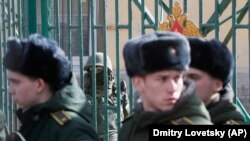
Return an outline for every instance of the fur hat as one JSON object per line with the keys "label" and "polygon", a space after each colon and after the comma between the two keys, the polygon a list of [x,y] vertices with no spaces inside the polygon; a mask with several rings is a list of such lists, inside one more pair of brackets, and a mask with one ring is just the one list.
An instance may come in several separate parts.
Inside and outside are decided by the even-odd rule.
{"label": "fur hat", "polygon": [[3,59],[3,65],[8,69],[12,71],[17,72],[32,78],[42,78],[45,82],[49,84],[52,90],[57,90],[62,87],[65,83],[71,76],[71,66],[62,49],[58,46],[56,42],[42,36],[38,34],[32,34],[26,39],[20,39],[16,37],[10,37],[7,41],[7,52]]}
{"label": "fur hat", "polygon": [[233,56],[227,47],[219,41],[217,39],[207,40],[200,38],[188,38],[190,44],[191,50],[191,62],[190,67],[198,69],[207,73],[211,76],[222,81],[224,86],[231,80],[233,72],[234,62]]}
{"label": "fur hat", "polygon": [[125,45],[123,52],[124,59],[127,72],[130,77],[137,75],[141,75],[158,71],[165,70],[176,70],[181,71],[189,69],[190,57],[190,49],[189,44],[185,36],[179,33],[173,32],[155,32],[155,33],[143,35],[139,37],[129,40]]}

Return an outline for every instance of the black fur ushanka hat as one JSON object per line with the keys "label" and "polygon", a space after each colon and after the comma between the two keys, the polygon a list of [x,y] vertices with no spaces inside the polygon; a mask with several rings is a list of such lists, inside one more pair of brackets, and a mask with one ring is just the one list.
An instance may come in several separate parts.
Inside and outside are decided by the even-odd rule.
{"label": "black fur ushanka hat", "polygon": [[219,40],[215,39],[210,40],[206,40],[202,38],[188,38],[190,44],[191,50],[191,62],[190,67],[197,69],[198,69],[207,73],[211,76],[222,81],[224,86],[231,80],[233,74],[234,60],[232,55],[228,48],[222,43]]}
{"label": "black fur ushanka hat", "polygon": [[142,75],[148,73],[152,73],[157,71],[166,70],[172,70],[183,71],[189,69],[190,59],[190,49],[189,44],[185,36],[179,33],[175,32],[155,32],[155,33],[143,35],[130,40],[126,43],[123,52],[127,74],[131,77],[138,75]]}
{"label": "black fur ushanka hat", "polygon": [[8,38],[7,43],[7,52],[3,59],[3,66],[12,71],[17,72],[32,78],[41,78],[50,85],[53,90],[57,90],[62,87],[71,76],[71,66],[63,51],[57,44],[55,41],[44,37],[38,34],[31,34],[28,38],[22,39],[16,37],[12,37]]}

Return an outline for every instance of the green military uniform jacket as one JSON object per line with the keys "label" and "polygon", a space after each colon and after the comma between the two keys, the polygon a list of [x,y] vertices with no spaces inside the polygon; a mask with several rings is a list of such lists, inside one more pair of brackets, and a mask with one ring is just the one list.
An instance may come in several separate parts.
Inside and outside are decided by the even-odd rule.
{"label": "green military uniform jacket", "polygon": [[[116,113],[117,108],[116,99],[115,101],[109,97],[108,98],[108,133],[110,137],[114,135],[115,136],[117,136],[118,133],[117,128],[117,111]],[[96,100],[97,108],[97,132],[100,139],[103,139],[105,136],[105,130],[104,132],[105,126],[105,110],[106,112],[105,105],[105,101],[104,97],[97,97],[97,102]],[[93,106],[92,97],[93,96],[89,93],[86,93],[86,94],[89,104]],[[92,107],[89,107],[88,110],[90,112],[92,112]],[[109,91],[109,95],[111,95],[111,91]],[[92,121],[94,122],[94,118]]]}
{"label": "green military uniform jacket", "polygon": [[32,107],[24,112],[20,108],[17,112],[17,115],[21,122],[21,126],[19,131],[27,141],[84,141],[82,140],[94,141],[98,140],[95,132],[89,124],[89,120],[85,113],[86,103],[86,98],[79,86],[78,86],[76,78],[73,76],[71,79],[69,84],[64,87],[60,90],[58,90],[50,100],[46,102]]}
{"label": "green military uniform jacket", "polygon": [[215,98],[213,100],[208,106],[207,104],[207,108],[210,114],[211,119],[214,125],[215,124],[220,124],[231,125],[246,124],[245,119],[243,115],[239,109],[233,102],[233,90],[228,86],[222,91],[220,91],[220,94]]}
{"label": "green military uniform jacket", "polygon": [[167,112],[144,112],[141,105],[135,105],[135,110],[134,115],[131,116],[124,121],[121,129],[119,132],[119,141],[148,141],[148,126],[152,124],[171,125],[180,125],[178,124],[187,125],[199,124],[206,125],[210,125],[212,124],[210,120],[209,114],[205,106],[194,93],[194,86],[189,83],[185,82],[185,87],[180,98],[172,110]]}
{"label": "green military uniform jacket", "polygon": [[[104,127],[105,129],[105,105],[104,98],[102,97],[97,97],[97,131],[99,138],[104,138],[105,134]],[[117,134],[117,118],[116,105],[114,105],[108,101],[108,127],[109,125],[108,130],[109,135]],[[92,97],[93,96],[87,95],[90,105],[92,105]],[[92,107],[91,108],[90,106],[89,111],[92,112]],[[94,122],[94,119],[92,118],[93,119],[92,121]]]}

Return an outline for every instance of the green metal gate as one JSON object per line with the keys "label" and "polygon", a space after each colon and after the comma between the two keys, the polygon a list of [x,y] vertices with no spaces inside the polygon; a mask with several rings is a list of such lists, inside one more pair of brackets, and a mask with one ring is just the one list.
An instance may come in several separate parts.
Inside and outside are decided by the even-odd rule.
{"label": "green metal gate", "polygon": [[[127,40],[135,36],[159,30],[159,25],[166,20],[166,15],[172,15],[172,9],[177,1],[184,12],[188,14],[188,19],[197,25],[199,33],[205,38],[218,38],[230,47],[236,59],[236,65],[232,85],[236,94],[234,100],[245,114],[250,124],[250,119],[248,114],[250,111],[250,93],[249,95],[250,77],[249,71],[250,63],[250,45],[250,4],[249,0],[167,0],[73,0],[0,0],[0,85],[1,89],[0,94],[0,107],[6,115],[8,120],[8,124],[12,130],[16,130],[18,123],[15,118],[14,111],[16,107],[12,102],[11,98],[8,94],[7,89],[6,71],[2,65],[2,58],[6,50],[5,46],[7,37],[12,36],[26,37],[28,34],[37,32],[54,39],[58,41],[60,45],[65,51],[68,57],[72,62],[72,68],[79,78],[79,84],[83,89],[84,77],[83,70],[86,60],[89,55],[94,54],[98,51],[102,51],[105,55],[109,55],[114,65],[114,71],[116,78],[118,93],[120,93],[120,87],[119,82],[125,79],[129,87],[130,107],[133,110],[133,89],[131,81],[127,77],[122,56],[122,50],[123,46]],[[106,111],[106,132],[108,128],[108,116]],[[97,128],[96,118],[94,118],[93,127]],[[121,103],[118,100],[118,106],[117,110],[119,111]],[[94,86],[94,96],[96,96],[95,85]],[[107,103],[107,87],[105,90]],[[107,135],[104,140],[109,140]],[[92,108],[96,111],[96,105]],[[96,112],[92,114],[96,117]],[[104,79],[107,81],[107,75]],[[120,117],[120,111],[117,116]],[[93,61],[93,65],[97,62]],[[93,74],[93,78],[97,77]],[[120,99],[120,94],[117,98]]]}

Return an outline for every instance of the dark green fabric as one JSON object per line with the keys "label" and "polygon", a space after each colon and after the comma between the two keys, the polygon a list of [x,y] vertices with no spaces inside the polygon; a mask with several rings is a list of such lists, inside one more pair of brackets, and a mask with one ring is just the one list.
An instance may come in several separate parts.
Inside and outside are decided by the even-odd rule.
{"label": "dark green fabric", "polygon": [[233,120],[240,124],[246,124],[246,122],[243,115],[240,110],[233,102],[233,90],[228,86],[222,91],[220,91],[220,95],[211,102],[207,107],[208,110],[210,114],[211,119],[214,125],[215,124],[227,124],[228,121],[230,124],[230,120]]}
{"label": "dark green fabric", "polygon": [[[135,113],[127,119],[125,120],[121,129],[119,132],[119,141],[148,141],[148,126],[152,124],[159,124],[172,125],[171,121],[180,119],[184,117],[188,118],[194,122],[194,124],[205,125],[210,125],[212,124],[210,120],[209,114],[204,105],[195,94],[194,91],[194,86],[189,83],[184,82],[186,86],[184,89],[180,98],[172,110],[167,112],[146,112],[141,109],[142,105],[135,105]],[[186,124],[190,124],[188,123],[183,123]]]}
{"label": "dark green fabric", "polygon": [[[90,117],[86,116],[91,114],[86,112],[86,107],[87,106],[86,98],[81,89],[78,85],[75,77],[73,76],[71,79],[70,83],[55,93],[55,94],[50,100],[45,103],[40,104],[32,107],[28,110],[24,112],[20,108],[17,112],[18,117],[21,122],[20,134],[21,133],[27,141],[77,141],[88,140],[93,141],[98,140],[95,132],[92,128],[89,123],[89,118]],[[63,125],[61,125],[55,120],[54,120],[50,114],[61,110],[65,110],[66,112],[72,119],[68,121]]]}
{"label": "dark green fabric", "polygon": [[[108,89],[107,93],[108,97],[108,130],[109,140],[112,141],[116,141],[117,139],[118,129],[117,125],[118,121],[117,114],[117,100],[118,102],[115,86],[114,88],[115,84],[114,78],[111,73],[108,76]],[[105,136],[105,114],[106,110],[105,106],[106,106],[105,102],[104,81],[104,77],[103,72],[101,72],[96,74],[96,92],[97,118],[97,133],[100,139],[103,140]],[[92,82],[92,72],[86,72],[84,76],[84,81],[85,86],[84,87],[85,93],[87,97],[88,103],[93,106]],[[121,97],[120,101],[122,106],[120,107],[121,115],[121,120],[125,119],[124,118],[124,114],[123,114],[126,109],[125,107],[127,106],[128,102],[127,93],[125,94],[123,93],[119,96]],[[92,113],[92,107],[88,107],[88,111]],[[94,121],[94,117],[92,121],[93,123]]]}
{"label": "dark green fabric", "polygon": [[[105,124],[105,110],[106,112],[104,98],[102,97],[98,97],[97,100],[97,132],[100,138],[103,138],[105,135],[105,130],[104,132]],[[108,129],[109,127],[108,131],[109,135],[117,134],[117,118],[116,105],[109,102],[108,105]],[[89,95],[87,95],[88,99],[89,99],[89,103],[92,104],[92,97]],[[89,111],[92,111],[91,107],[90,106]],[[94,120],[91,121],[94,122]]]}

